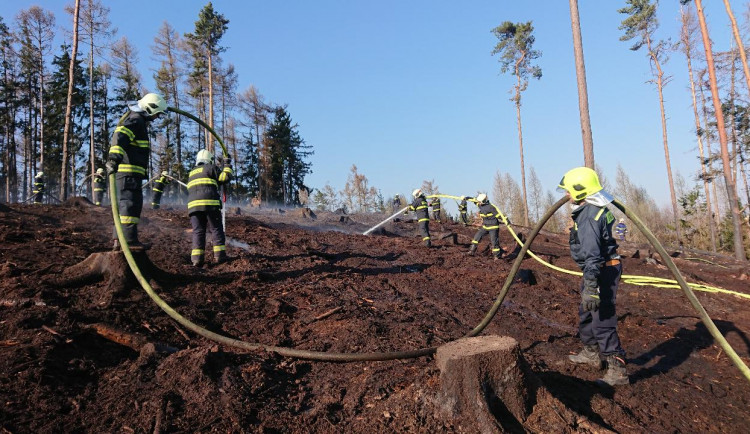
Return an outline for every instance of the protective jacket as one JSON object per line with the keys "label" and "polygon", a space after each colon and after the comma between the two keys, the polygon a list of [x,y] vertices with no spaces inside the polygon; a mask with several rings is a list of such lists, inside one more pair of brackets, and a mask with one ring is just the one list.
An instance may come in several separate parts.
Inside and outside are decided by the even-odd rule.
{"label": "protective jacket", "polygon": [[45,188],[45,184],[43,179],[41,178],[35,178],[34,183],[34,187],[32,191],[35,194],[39,193],[44,192]]}
{"label": "protective jacket", "polygon": [[466,213],[468,208],[468,204],[466,199],[462,199],[460,203],[458,204],[458,208],[459,212]]}
{"label": "protective jacket", "polygon": [[569,242],[572,256],[583,272],[584,280],[597,281],[605,262],[621,258],[617,253],[618,246],[612,234],[615,217],[607,207],[599,207],[585,202],[571,213],[574,223],[570,230],[570,237]]}
{"label": "protective jacket", "polygon": [[431,200],[430,204],[431,208],[432,206],[433,212],[439,212],[441,209],[441,203],[440,199],[436,197]]}
{"label": "protective jacket", "polygon": [[187,185],[188,191],[188,214],[200,211],[207,211],[213,209],[220,209],[222,205],[220,199],[218,187],[229,182],[233,173],[231,167],[226,163],[222,169],[215,165],[210,163],[208,164],[200,164],[190,172]]}
{"label": "protective jacket", "polygon": [[106,188],[106,186],[105,177],[95,173],[94,178],[94,192],[104,192]]}
{"label": "protective jacket", "polygon": [[129,111],[116,128],[111,140],[108,159],[115,161],[118,165],[118,175],[131,176],[140,179],[145,178],[150,154],[150,150],[146,117],[145,113]]}
{"label": "protective jacket", "polygon": [[429,221],[428,208],[428,204],[426,199],[423,195],[415,198],[412,203],[409,207],[409,210],[415,212],[418,221]]}
{"label": "protective jacket", "polygon": [[154,181],[153,187],[152,189],[154,192],[163,193],[165,186],[170,184],[172,182],[171,181],[168,177],[164,176],[159,176],[161,177]]}
{"label": "protective jacket", "polygon": [[479,208],[479,213],[483,220],[483,228],[487,230],[494,229],[499,229],[500,220],[504,218],[500,210],[493,204],[488,201],[488,202],[478,204]]}

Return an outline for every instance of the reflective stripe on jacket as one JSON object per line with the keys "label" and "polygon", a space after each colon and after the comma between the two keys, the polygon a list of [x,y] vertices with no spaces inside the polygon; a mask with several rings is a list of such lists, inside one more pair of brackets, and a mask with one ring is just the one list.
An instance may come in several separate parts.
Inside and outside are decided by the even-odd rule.
{"label": "reflective stripe on jacket", "polygon": [[145,117],[145,113],[133,112],[131,110],[117,126],[111,140],[108,159],[118,163],[118,174],[122,174],[136,177],[142,179],[146,177],[146,169],[149,160],[150,152],[147,123]]}

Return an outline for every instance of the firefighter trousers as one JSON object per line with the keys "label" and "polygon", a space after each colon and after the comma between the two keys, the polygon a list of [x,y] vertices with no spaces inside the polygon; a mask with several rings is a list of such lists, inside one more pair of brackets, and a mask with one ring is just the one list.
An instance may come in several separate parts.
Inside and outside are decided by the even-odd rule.
{"label": "firefighter trousers", "polygon": [[485,234],[489,234],[490,242],[493,256],[497,257],[501,257],[502,253],[499,242],[499,227],[493,227],[487,228],[483,227],[479,228],[474,237],[472,241],[472,246],[477,246]]}
{"label": "firefighter trousers", "polygon": [[418,222],[419,229],[422,236],[422,240],[427,246],[431,246],[431,240],[429,230],[429,218],[420,218]]}
{"label": "firefighter trousers", "polygon": [[195,211],[190,214],[190,219],[193,231],[192,244],[191,259],[193,263],[202,263],[204,259],[206,240],[206,231],[207,229],[212,233],[214,258],[218,261],[226,259],[225,233],[222,224],[221,210],[218,208],[205,211]]}
{"label": "firefighter trousers", "polygon": [[96,191],[95,189],[94,194],[94,203],[96,206],[100,206],[102,202],[104,193],[102,190],[101,190]]}
{"label": "firefighter trousers", "polygon": [[34,196],[33,203],[36,204],[42,204],[43,200],[43,191],[34,191]]}
{"label": "firefighter trousers", "polygon": [[460,214],[459,220],[464,226],[468,225],[468,221],[467,212],[465,211],[461,211]]}
{"label": "firefighter trousers", "polygon": [[151,205],[152,205],[152,209],[159,209],[160,207],[160,203],[162,196],[163,192],[155,191],[154,191],[152,196],[152,200]]}
{"label": "firefighter trousers", "polygon": [[[622,264],[602,267],[598,280],[600,293],[600,308],[596,311],[583,311],[582,305],[579,305],[579,332],[581,340],[584,345],[598,346],[601,356],[618,355],[624,357],[625,353],[621,345],[617,330],[616,295],[622,271]],[[582,280],[580,290],[583,291],[584,285]]]}
{"label": "firefighter trousers", "polygon": [[[125,239],[129,244],[138,243],[138,226],[143,204],[142,179],[131,176],[123,176],[118,174],[116,184],[119,195],[118,200],[120,219],[122,226]],[[114,235],[114,239],[118,238],[115,230]]]}

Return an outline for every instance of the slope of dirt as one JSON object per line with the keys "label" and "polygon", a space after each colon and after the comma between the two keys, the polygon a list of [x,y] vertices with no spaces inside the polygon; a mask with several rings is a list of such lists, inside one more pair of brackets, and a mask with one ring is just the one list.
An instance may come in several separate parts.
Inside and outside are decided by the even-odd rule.
{"label": "slope of dirt", "polygon": [[[250,353],[215,344],[189,331],[170,318],[133,282],[117,288],[106,280],[62,286],[59,277],[93,253],[107,251],[111,245],[111,216],[108,210],[74,202],[61,206],[14,205],[0,210],[0,414],[2,432],[475,432],[471,421],[454,418],[441,410],[439,372],[432,357],[381,362],[328,363],[286,358],[260,351]],[[213,331],[245,341],[319,351],[366,352],[405,350],[439,345],[463,336],[482,320],[510,270],[510,261],[492,261],[484,239],[475,258],[466,255],[474,229],[452,224],[431,224],[436,249],[422,247],[412,221],[389,222],[377,236],[357,235],[385,216],[354,216],[232,209],[227,218],[231,262],[199,269],[189,266],[189,221],[184,210],[145,210],[141,226],[142,238],[155,244],[147,256],[157,267],[150,276],[159,295],[184,316]],[[578,279],[525,259],[525,281],[515,282],[497,315],[485,332],[517,339],[529,368],[556,401],[600,429],[622,432],[746,432],[750,414],[750,385],[710,337],[681,291],[623,284],[618,299],[620,335],[627,353],[632,384],[612,390],[595,384],[602,372],[565,363],[566,355],[579,349],[576,331]],[[700,292],[698,298],[744,361],[750,364],[750,299]],[[726,257],[681,255],[674,259],[687,279],[748,294],[749,270]],[[667,270],[649,256],[647,248],[626,243],[621,249],[626,274],[670,277]],[[564,235],[542,234],[531,249],[560,267],[574,269]],[[535,417],[561,415],[550,399],[538,400]],[[103,327],[132,338],[130,345],[119,344],[97,332]],[[507,232],[500,235],[506,251],[515,246]],[[568,423],[555,431],[575,432],[584,428]],[[506,425],[498,413],[498,426],[524,431],[524,425]]]}

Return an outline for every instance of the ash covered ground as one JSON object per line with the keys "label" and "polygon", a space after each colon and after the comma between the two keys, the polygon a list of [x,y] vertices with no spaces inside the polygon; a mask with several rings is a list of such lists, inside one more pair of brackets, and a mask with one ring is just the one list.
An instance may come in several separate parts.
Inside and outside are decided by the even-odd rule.
{"label": "ash covered ground", "polygon": [[[70,284],[70,272],[94,253],[111,250],[111,211],[77,199],[58,206],[13,205],[0,207],[0,423],[2,432],[477,432],[471,420],[447,415],[440,397],[440,373],[433,356],[380,362],[330,363],[288,358],[262,351],[248,352],[217,344],[187,330],[164,313],[132,280],[86,278]],[[358,235],[385,217],[291,211],[230,209],[227,221],[231,262],[198,270],[189,265],[190,224],[184,209],[144,210],[140,237],[154,244],[147,257],[154,266],[152,284],[159,295],[185,317],[214,332],[250,342],[318,351],[345,352],[394,351],[441,345],[465,335],[484,318],[511,269],[510,261],[493,261],[484,239],[478,256],[465,256],[475,229],[451,223],[430,224],[436,249],[423,248],[414,223],[403,220],[387,224],[376,236]],[[619,332],[628,356],[629,385],[607,390],[594,383],[604,372],[568,363],[566,355],[579,349],[576,331],[579,278],[554,271],[527,257],[522,267],[531,279],[515,282],[494,320],[482,334],[514,337],[531,372],[559,404],[589,421],[585,427],[568,421],[557,406],[531,400],[534,415],[562,420],[553,431],[682,432],[745,433],[750,422],[750,385],[710,336],[681,291],[622,284],[618,298]],[[730,295],[700,292],[696,295],[744,362],[750,364],[750,300]],[[749,268],[726,257],[682,253],[674,259],[687,280],[750,294]],[[649,247],[624,243],[621,248],[625,274],[672,277],[657,257],[649,258]],[[545,233],[536,238],[531,250],[559,267],[577,269],[568,254],[566,235]],[[538,432],[540,427],[497,413],[497,430]],[[507,232],[501,231],[502,247],[511,251],[515,244]]]}

